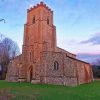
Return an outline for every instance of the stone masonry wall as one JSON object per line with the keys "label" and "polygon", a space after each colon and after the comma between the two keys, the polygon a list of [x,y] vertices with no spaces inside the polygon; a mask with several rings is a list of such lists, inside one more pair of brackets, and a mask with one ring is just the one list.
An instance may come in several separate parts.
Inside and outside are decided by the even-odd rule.
{"label": "stone masonry wall", "polygon": [[22,61],[22,57],[21,59],[22,55],[21,55],[19,56],[18,56],[13,60],[10,62],[8,68],[6,78],[7,81],[16,82],[18,81],[19,75],[19,70],[20,64]]}
{"label": "stone masonry wall", "polygon": [[[45,52],[43,58],[44,60],[42,61],[44,61],[42,65],[41,76],[41,82],[43,83],[54,84],[65,85],[69,85],[73,86],[84,83],[88,83],[88,82],[92,81],[91,74],[91,68],[89,64],[87,63],[85,63],[76,59],[74,59],[70,57],[66,57],[65,53],[57,52]],[[57,61],[59,65],[59,69],[58,70],[54,70],[54,62]]]}

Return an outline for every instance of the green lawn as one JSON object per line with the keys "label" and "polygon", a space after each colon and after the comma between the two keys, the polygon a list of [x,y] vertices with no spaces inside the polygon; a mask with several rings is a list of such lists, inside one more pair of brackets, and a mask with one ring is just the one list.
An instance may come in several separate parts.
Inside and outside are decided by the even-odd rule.
{"label": "green lawn", "polygon": [[51,85],[36,85],[28,83],[9,83],[4,81],[0,81],[0,100],[100,100],[100,81],[96,81],[92,83],[88,84],[81,85],[76,87],[59,86]]}

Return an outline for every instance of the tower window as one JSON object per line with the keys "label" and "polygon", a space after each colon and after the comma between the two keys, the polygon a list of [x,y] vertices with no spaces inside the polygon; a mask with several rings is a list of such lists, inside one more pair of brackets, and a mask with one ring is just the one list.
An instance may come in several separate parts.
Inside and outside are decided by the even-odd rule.
{"label": "tower window", "polygon": [[54,63],[54,70],[58,70],[59,68],[59,64],[56,60]]}
{"label": "tower window", "polygon": [[49,17],[47,17],[47,23],[49,26]]}
{"label": "tower window", "polygon": [[35,22],[35,16],[33,16],[33,25]]}

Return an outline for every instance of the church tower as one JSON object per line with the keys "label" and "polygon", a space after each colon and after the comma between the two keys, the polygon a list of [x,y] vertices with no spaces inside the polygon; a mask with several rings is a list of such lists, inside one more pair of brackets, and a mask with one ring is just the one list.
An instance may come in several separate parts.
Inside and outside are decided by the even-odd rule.
{"label": "church tower", "polygon": [[53,11],[51,11],[51,9],[42,2],[39,2],[41,3],[36,5],[38,6],[35,6],[27,10],[27,21],[24,27],[24,35],[23,48],[22,52],[24,53],[25,52],[32,52],[33,54],[33,51],[35,55],[36,54],[43,51],[55,51],[56,45],[56,28],[53,24]]}
{"label": "church tower", "polygon": [[92,70],[90,64],[87,63],[76,59],[76,55],[73,54],[61,48],[57,47],[56,42],[56,28],[53,24],[53,11],[42,2],[40,2],[40,3],[33,7],[27,10],[27,20],[25,25],[24,26],[24,37],[22,50],[22,54],[18,56],[9,63],[6,80],[12,82],[30,82],[34,84],[39,83],[43,84],[43,83],[47,84],[51,84],[66,85],[75,86],[80,84],[87,83],[91,82],[93,78],[92,75]]}

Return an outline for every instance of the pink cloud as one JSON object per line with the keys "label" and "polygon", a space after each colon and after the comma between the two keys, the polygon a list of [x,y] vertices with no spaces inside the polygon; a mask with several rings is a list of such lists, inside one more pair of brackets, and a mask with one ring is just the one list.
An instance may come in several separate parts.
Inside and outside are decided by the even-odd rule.
{"label": "pink cloud", "polygon": [[86,44],[91,43],[93,45],[100,45],[100,32],[97,33],[88,39],[80,42],[82,44]]}

